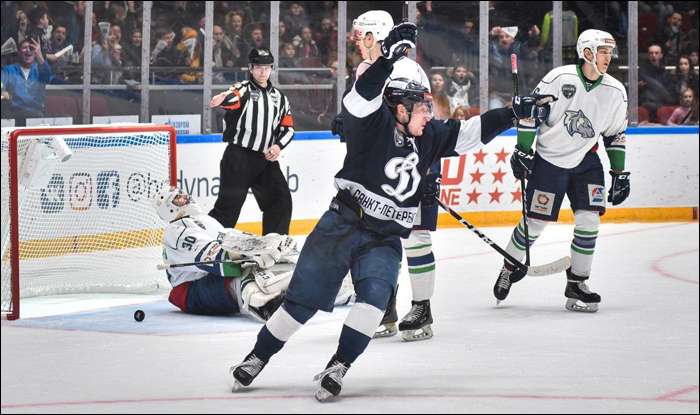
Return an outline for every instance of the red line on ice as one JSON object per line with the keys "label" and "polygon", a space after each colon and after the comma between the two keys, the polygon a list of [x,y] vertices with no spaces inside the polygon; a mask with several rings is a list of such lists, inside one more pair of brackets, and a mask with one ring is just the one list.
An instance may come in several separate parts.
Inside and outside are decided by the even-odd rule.
{"label": "red line on ice", "polygon": [[700,283],[696,280],[693,280],[680,277],[666,272],[661,268],[660,264],[668,259],[680,256],[698,252],[698,249],[692,249],[694,250],[685,251],[672,254],[661,257],[655,260],[652,264],[652,270],[665,277],[689,283],[698,285]]}
{"label": "red line on ice", "polygon": [[[352,394],[342,395],[341,398],[384,398],[445,399],[470,398],[477,399],[507,399],[520,400],[524,399],[545,400],[574,400],[597,401],[625,401],[648,402],[665,402],[699,404],[699,399],[677,399],[673,397],[691,392],[698,389],[698,385],[655,398],[633,397],[578,396],[534,395],[501,395],[479,394]],[[48,407],[93,405],[104,404],[129,404],[171,402],[237,401],[250,400],[280,400],[313,399],[311,393],[302,395],[254,395],[248,396],[244,395],[223,397],[197,397],[181,398],[125,399],[40,403],[1,405],[1,409],[35,408]]]}

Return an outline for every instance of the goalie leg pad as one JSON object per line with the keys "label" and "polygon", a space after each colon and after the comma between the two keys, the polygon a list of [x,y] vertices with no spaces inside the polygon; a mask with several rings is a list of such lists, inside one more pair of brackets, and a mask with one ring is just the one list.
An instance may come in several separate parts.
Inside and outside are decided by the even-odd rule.
{"label": "goalie leg pad", "polygon": [[295,265],[290,263],[288,264],[277,264],[267,269],[255,268],[252,271],[255,281],[261,290],[267,294],[277,294],[283,291],[286,291],[294,273]]}

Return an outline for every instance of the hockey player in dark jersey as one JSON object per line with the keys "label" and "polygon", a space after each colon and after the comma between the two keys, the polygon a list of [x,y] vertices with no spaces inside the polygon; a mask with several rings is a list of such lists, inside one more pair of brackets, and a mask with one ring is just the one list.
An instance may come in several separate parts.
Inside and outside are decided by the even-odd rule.
{"label": "hockey player in dark jersey", "polygon": [[368,345],[381,321],[390,298],[396,287],[402,252],[400,238],[410,234],[422,195],[420,185],[430,166],[442,158],[464,154],[489,142],[500,133],[513,126],[513,111],[505,108],[493,110],[467,121],[448,120],[443,122],[432,119],[432,97],[425,87],[406,79],[391,80],[384,88],[395,61],[416,45],[417,29],[413,23],[401,23],[392,29],[382,44],[382,57],[369,67],[343,99],[344,134],[347,140],[347,155],[342,168],[334,178],[338,193],[304,245],[283,304],[260,331],[255,347],[242,363],[230,369],[235,380],[233,390],[250,385],[270,360],[301,327],[319,310],[329,312],[333,311],[333,300],[346,274],[351,272],[357,300],[345,320],[337,350],[324,370],[314,379],[320,382],[316,397],[320,402],[341,392],[343,376]]}

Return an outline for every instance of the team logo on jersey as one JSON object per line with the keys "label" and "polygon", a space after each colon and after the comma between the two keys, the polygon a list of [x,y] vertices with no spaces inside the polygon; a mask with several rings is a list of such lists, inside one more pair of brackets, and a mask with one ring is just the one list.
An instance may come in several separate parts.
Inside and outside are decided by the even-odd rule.
{"label": "team logo on jersey", "polygon": [[598,185],[594,185],[588,184],[589,196],[589,202],[591,206],[605,206],[605,199],[604,195],[605,189],[603,186]]}
{"label": "team logo on jersey", "polygon": [[259,100],[260,96],[260,92],[256,90],[251,90],[250,94],[252,99],[257,102]]}
{"label": "team logo on jersey", "polygon": [[566,115],[564,119],[564,124],[566,127],[569,134],[573,137],[577,133],[581,135],[585,139],[593,138],[595,134],[591,121],[586,117],[582,110],[577,111],[566,111]]}
{"label": "team logo on jersey", "polygon": [[576,92],[576,86],[572,84],[564,84],[562,87],[562,92],[564,96],[568,99],[572,98]]}
{"label": "team logo on jersey", "polygon": [[538,190],[535,190],[533,200],[531,204],[530,211],[543,215],[549,216],[552,214],[554,203],[555,198],[555,194],[546,192],[542,192]]}
{"label": "team logo on jersey", "polygon": [[385,166],[384,173],[391,180],[400,179],[398,184],[395,189],[386,184],[381,186],[382,190],[388,195],[395,198],[397,201],[402,202],[415,194],[421,181],[420,175],[417,169],[419,158],[418,154],[414,152],[405,158],[399,157],[391,159]]}
{"label": "team logo on jersey", "polygon": [[395,128],[394,135],[394,140],[396,147],[403,147],[405,143],[404,136],[396,129]]}

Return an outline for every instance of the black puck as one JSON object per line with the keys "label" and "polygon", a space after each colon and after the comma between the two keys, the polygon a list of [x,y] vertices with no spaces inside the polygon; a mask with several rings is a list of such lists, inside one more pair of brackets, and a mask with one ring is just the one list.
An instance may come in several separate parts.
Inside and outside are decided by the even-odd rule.
{"label": "black puck", "polygon": [[134,314],[134,319],[138,322],[144,321],[145,315],[144,311],[140,310],[137,310]]}

